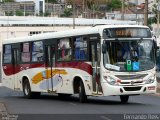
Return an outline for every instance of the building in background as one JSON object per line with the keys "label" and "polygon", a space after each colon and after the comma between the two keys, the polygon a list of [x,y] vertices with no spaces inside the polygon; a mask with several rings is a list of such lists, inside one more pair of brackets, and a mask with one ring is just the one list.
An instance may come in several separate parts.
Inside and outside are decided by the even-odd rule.
{"label": "building in background", "polygon": [[35,15],[42,16],[61,16],[59,15],[63,14],[65,7],[64,8],[64,3],[60,2],[56,4],[45,2],[45,0],[17,0],[14,2],[2,2],[0,5],[0,16],[29,16],[27,15],[33,16],[37,16]]}
{"label": "building in background", "polygon": [[34,2],[35,6],[35,14],[45,13],[45,0],[16,0],[16,2],[32,2],[30,1]]}
{"label": "building in background", "polygon": [[[5,12],[9,12],[7,13],[13,12],[17,12],[15,11],[20,10],[24,11],[24,14],[28,12],[29,15],[33,15],[31,14],[36,15],[36,14],[39,15],[41,13],[45,13],[45,0],[15,0],[15,2],[7,2],[0,5],[0,9],[1,9]],[[1,2],[3,2],[3,0],[0,1]]]}

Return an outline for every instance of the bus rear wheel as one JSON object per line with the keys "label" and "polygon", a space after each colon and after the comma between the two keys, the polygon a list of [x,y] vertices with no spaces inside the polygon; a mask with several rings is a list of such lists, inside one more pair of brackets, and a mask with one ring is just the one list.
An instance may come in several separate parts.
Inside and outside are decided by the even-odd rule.
{"label": "bus rear wheel", "polygon": [[121,95],[120,97],[121,103],[127,103],[129,99],[129,96],[127,95]]}
{"label": "bus rear wheel", "polygon": [[40,92],[32,92],[31,89],[28,79],[26,79],[23,84],[23,89],[24,97],[29,98],[27,99],[36,98],[40,96]]}
{"label": "bus rear wheel", "polygon": [[85,103],[87,100],[87,94],[86,96],[84,85],[82,81],[80,81],[79,88],[79,100],[81,103]]}

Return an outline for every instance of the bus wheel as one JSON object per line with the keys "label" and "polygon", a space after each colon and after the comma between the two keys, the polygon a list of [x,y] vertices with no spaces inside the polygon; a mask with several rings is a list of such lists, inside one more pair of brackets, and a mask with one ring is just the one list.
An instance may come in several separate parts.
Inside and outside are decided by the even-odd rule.
{"label": "bus wheel", "polygon": [[127,103],[129,98],[129,96],[127,95],[121,95],[120,97],[121,103]]}
{"label": "bus wheel", "polygon": [[82,104],[83,103],[87,101],[87,96],[86,95],[84,86],[82,81],[80,81],[79,88],[79,100]]}
{"label": "bus wheel", "polygon": [[32,96],[32,94],[29,82],[27,81],[29,80],[25,80],[23,84],[23,92],[25,97],[27,98],[31,98]]}
{"label": "bus wheel", "polygon": [[40,96],[40,92],[32,92],[30,86],[28,79],[24,81],[23,86],[23,92],[25,97],[30,99],[33,98],[38,98]]}

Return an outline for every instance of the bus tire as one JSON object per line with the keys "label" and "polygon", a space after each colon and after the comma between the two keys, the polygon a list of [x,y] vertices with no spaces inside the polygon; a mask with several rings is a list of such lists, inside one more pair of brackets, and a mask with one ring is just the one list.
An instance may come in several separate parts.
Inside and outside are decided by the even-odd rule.
{"label": "bus tire", "polygon": [[128,102],[129,98],[129,95],[120,95],[121,104],[122,102],[123,104]]}
{"label": "bus tire", "polygon": [[81,103],[85,103],[87,100],[87,94],[86,96],[84,85],[82,81],[80,81],[79,88],[79,100]]}
{"label": "bus tire", "polygon": [[24,79],[23,88],[24,97],[29,98],[29,99],[32,98],[32,94],[30,86],[28,79],[26,79],[25,81]]}
{"label": "bus tire", "polygon": [[32,92],[31,89],[28,79],[26,79],[23,84],[23,89],[24,97],[28,98],[29,99],[34,98],[38,98],[39,97],[41,93],[39,92]]}

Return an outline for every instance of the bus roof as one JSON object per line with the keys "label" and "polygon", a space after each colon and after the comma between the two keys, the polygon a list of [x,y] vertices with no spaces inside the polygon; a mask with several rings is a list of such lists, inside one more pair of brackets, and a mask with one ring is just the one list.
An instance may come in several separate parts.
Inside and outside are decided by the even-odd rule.
{"label": "bus roof", "polygon": [[78,36],[83,35],[100,33],[104,28],[112,28],[127,27],[125,28],[129,27],[133,27],[138,28],[136,27],[145,28],[149,28],[149,27],[141,25],[97,25],[99,26],[84,28],[78,29],[74,29],[63,31],[56,32],[44,33],[31,36],[19,37],[15,38],[11,38],[7,39],[2,42],[4,44],[16,43],[21,42],[33,41],[45,39],[59,38],[73,36]]}

